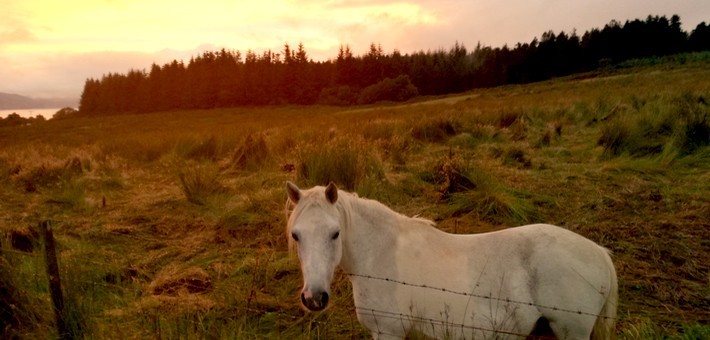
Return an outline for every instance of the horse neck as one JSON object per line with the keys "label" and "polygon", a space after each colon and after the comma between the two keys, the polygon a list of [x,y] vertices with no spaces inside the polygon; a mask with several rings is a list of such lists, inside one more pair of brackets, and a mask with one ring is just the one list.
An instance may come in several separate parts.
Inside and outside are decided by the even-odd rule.
{"label": "horse neck", "polygon": [[346,230],[343,240],[343,254],[340,264],[344,271],[351,273],[362,273],[370,270],[373,266],[377,266],[383,258],[390,258],[395,249],[398,230],[402,216],[377,201],[364,199],[353,195],[346,198],[343,202]]}

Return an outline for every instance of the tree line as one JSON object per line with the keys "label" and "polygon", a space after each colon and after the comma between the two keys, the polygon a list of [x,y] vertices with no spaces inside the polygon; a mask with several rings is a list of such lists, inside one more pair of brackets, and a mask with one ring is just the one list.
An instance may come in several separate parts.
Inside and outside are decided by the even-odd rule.
{"label": "tree line", "polygon": [[689,33],[682,30],[679,16],[675,15],[669,19],[664,16],[649,16],[644,20],[637,19],[623,23],[612,21],[600,29],[596,28],[586,32],[581,37],[574,31],[570,33],[549,31],[530,42],[494,48],[479,44],[471,51],[458,42],[448,50],[441,49],[404,54],[396,50],[386,54],[380,45],[371,44],[367,54],[355,56],[349,46],[341,46],[336,58],[325,61],[312,61],[301,43],[294,49],[287,43],[278,53],[270,50],[259,53],[249,50],[245,52],[225,50],[205,52],[186,63],[175,60],[161,66],[154,63],[149,70],[130,70],[126,74],[110,73],[99,79],[87,79],[80,101],[79,112],[86,115],[133,113],[186,109],[206,109],[249,105],[310,104],[344,105],[365,104],[386,100],[402,101],[417,95],[433,95],[461,92],[475,88],[536,81],[592,70],[626,60],[688,52],[710,50],[710,27],[704,21]]}

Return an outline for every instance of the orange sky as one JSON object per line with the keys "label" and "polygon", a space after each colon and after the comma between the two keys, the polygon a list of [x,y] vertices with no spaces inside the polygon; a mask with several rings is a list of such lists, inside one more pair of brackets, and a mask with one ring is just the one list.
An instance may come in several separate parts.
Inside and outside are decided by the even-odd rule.
{"label": "orange sky", "polygon": [[451,47],[457,41],[472,49],[479,41],[486,45],[497,46],[529,41],[547,30],[571,32],[575,27],[580,34],[593,27],[601,27],[613,18],[622,21],[654,15],[680,14],[685,30],[692,30],[701,20],[710,23],[710,0],[470,0],[463,1],[445,0],[392,1],[388,0],[315,1],[275,0],[248,1],[234,0],[169,1],[165,0],[3,0],[0,12],[0,91],[38,97],[63,96],[78,97],[87,77],[97,78],[108,72],[126,72],[129,68],[148,69],[152,61],[161,64],[174,59],[188,59],[202,51],[222,48],[261,51],[268,49],[280,51],[286,41],[293,46],[302,41],[310,57],[319,61],[334,57],[340,44],[349,44],[357,54],[364,53],[372,42],[381,44],[386,53],[396,49],[406,53],[423,50]]}

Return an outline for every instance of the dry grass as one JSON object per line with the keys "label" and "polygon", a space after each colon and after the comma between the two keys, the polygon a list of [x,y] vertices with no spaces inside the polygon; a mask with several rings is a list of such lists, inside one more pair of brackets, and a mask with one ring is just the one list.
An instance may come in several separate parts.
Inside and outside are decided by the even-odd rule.
{"label": "dry grass", "polygon": [[[583,80],[562,80],[476,91],[462,96],[404,105],[349,109],[326,107],[280,107],[183,112],[55,121],[24,127],[0,128],[0,226],[5,234],[35,226],[41,219],[55,219],[62,268],[79,335],[91,338],[295,338],[367,337],[352,313],[352,298],[346,278],[339,274],[334,287],[333,306],[321,314],[306,313],[299,307],[297,294],[301,281],[298,263],[288,255],[284,227],[285,180],[295,180],[303,187],[335,180],[363,195],[382,201],[402,213],[435,219],[441,229],[458,233],[488,231],[522,223],[544,221],[569,228],[613,250],[620,281],[619,333],[625,338],[705,335],[710,317],[710,247],[710,152],[705,137],[708,107],[697,99],[710,97],[710,66],[702,63],[639,71]],[[18,303],[37,320],[35,328],[11,322],[13,333],[21,338],[52,337],[52,317],[47,305],[46,278],[37,252],[8,256],[11,243],[4,242],[0,252],[13,270],[11,284],[27,294]],[[631,137],[613,149],[613,129],[628,129]],[[687,116],[667,130],[667,114]],[[632,125],[619,124],[627,120],[645,123],[643,130]],[[661,149],[645,147],[646,143],[660,143]]]}

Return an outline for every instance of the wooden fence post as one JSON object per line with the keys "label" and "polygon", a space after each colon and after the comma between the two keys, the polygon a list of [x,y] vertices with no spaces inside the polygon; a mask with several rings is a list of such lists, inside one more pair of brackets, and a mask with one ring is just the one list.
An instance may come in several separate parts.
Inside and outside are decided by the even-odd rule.
{"label": "wooden fence post", "polygon": [[64,321],[64,302],[61,287],[57,258],[54,239],[50,221],[42,221],[39,225],[40,232],[44,240],[45,248],[45,256],[47,268],[47,272],[49,279],[49,283],[50,293],[54,309],[58,334],[60,339],[67,339],[71,338]]}

